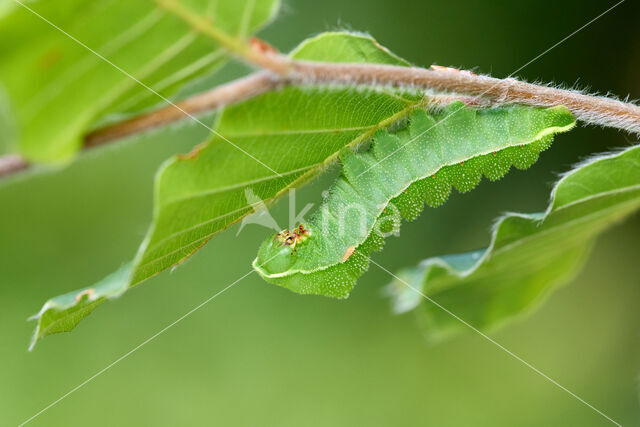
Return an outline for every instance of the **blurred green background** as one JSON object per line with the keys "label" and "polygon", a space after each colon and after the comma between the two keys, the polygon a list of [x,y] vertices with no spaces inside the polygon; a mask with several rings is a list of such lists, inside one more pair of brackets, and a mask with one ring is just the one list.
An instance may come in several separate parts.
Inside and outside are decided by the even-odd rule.
{"label": "blurred green background", "polygon": [[[601,416],[473,332],[436,346],[426,345],[413,315],[393,316],[380,291],[390,278],[373,265],[348,301],[293,295],[252,275],[34,420],[32,425],[159,425],[372,426],[459,425],[500,426],[568,425],[593,426],[609,424]],[[65,170],[29,173],[0,185],[0,425],[17,425],[216,292],[248,272],[259,243],[269,230],[250,225],[237,237],[237,226],[218,236],[174,273],[165,273],[101,308],[73,332],[44,340],[31,354],[26,351],[33,324],[24,321],[48,298],[93,283],[132,257],[150,222],[153,172],[172,153],[186,151],[207,136],[200,127],[186,122],[164,131],[87,153]],[[344,28],[370,32],[384,45],[418,65],[452,65],[505,77],[615,3],[607,1],[484,1],[357,0],[287,1],[278,20],[261,35],[285,52],[313,33]],[[640,290],[637,263],[640,246],[640,216],[636,216],[602,236],[586,267],[572,284],[555,292],[539,310],[492,335],[496,340],[622,424],[640,425],[638,382],[640,371]],[[543,211],[556,175],[588,154],[636,143],[634,138],[607,129],[581,128],[561,137],[529,172],[513,172],[497,184],[484,183],[471,194],[454,196],[444,207],[427,210],[418,221],[403,226],[402,237],[389,239],[385,251],[374,258],[391,271],[432,255],[473,249],[487,245],[491,221],[502,211]],[[629,0],[517,73],[522,77],[640,98],[640,4]],[[330,175],[299,192],[298,204],[320,201],[319,194],[331,181]],[[287,208],[285,199],[275,209],[283,224]],[[202,88],[222,79],[219,75],[195,85]],[[238,67],[229,67],[222,77],[231,78]]]}

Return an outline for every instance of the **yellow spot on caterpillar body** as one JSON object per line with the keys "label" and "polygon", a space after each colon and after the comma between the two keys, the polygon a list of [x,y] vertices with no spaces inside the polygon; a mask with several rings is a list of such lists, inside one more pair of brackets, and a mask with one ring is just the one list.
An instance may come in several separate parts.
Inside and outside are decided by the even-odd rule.
{"label": "yellow spot on caterpillar body", "polygon": [[353,254],[355,250],[355,246],[350,246],[346,251],[342,258],[341,263],[343,263]]}

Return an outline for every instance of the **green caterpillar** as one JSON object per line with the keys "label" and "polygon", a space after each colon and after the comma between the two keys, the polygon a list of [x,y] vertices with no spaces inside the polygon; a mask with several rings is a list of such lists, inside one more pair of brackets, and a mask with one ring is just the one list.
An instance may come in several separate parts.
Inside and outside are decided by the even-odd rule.
{"label": "green caterpillar", "polygon": [[315,212],[307,224],[301,224],[292,231],[286,230],[267,239],[261,246],[253,266],[265,280],[302,294],[315,294],[341,298],[347,297],[358,279],[368,268],[368,259],[371,252],[382,248],[385,236],[392,233],[397,234],[402,219],[412,220],[418,217],[425,203],[434,208],[448,200],[452,186],[462,193],[475,189],[483,174],[493,182],[504,176],[512,166],[524,170],[536,161],[540,152],[549,147],[555,133],[568,131],[576,124],[573,116],[565,107],[541,108],[514,106],[485,109],[471,109],[458,101],[440,110],[431,112],[420,110],[412,112],[407,127],[393,133],[381,129],[374,135],[370,149],[357,154],[347,147],[339,154],[343,169],[321,208]]}

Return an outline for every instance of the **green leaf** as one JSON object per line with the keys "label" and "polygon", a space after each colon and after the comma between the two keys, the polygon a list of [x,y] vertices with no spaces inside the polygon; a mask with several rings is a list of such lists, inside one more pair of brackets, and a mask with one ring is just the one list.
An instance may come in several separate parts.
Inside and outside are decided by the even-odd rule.
{"label": "green leaf", "polygon": [[290,53],[290,57],[301,60],[326,62],[331,63],[372,63],[403,66],[410,66],[410,63],[394,54],[371,37],[367,35],[355,33],[335,32],[326,32],[304,41]]}
{"label": "green leaf", "polygon": [[500,219],[495,226],[490,246],[486,249],[469,253],[427,259],[418,266],[400,271],[397,279],[388,287],[396,312],[416,310],[424,322],[428,338],[438,340],[467,327],[424,298],[422,293],[476,328],[486,330],[500,326],[514,317],[531,311],[551,292],[571,279],[583,264],[598,234],[640,208],[640,146],[635,146],[618,153],[594,158],[579,166],[560,180],[553,190],[547,212],[534,214],[510,213]]}
{"label": "green leaf", "polygon": [[[164,96],[170,96],[185,81],[215,69],[228,59],[228,54],[216,43],[192,30],[177,18],[160,9],[151,0],[132,0],[124,2],[105,0],[50,0],[24,3],[52,24],[46,22],[24,7],[14,6],[0,18],[0,85],[6,91],[16,132],[8,144],[32,161],[49,162],[66,160],[80,148],[82,135],[97,125],[126,116],[162,102],[160,98],[115,67],[120,68]],[[194,11],[208,17],[221,29],[229,34],[244,38],[273,18],[278,7],[278,0],[185,0],[184,4]],[[108,63],[69,37],[73,37],[113,63]]]}
{"label": "green leaf", "polygon": [[461,192],[470,191],[479,183],[483,174],[493,180],[502,178],[513,165],[524,170],[537,160],[538,154],[549,146],[555,133],[567,131],[575,125],[575,119],[565,107],[537,108],[519,106],[485,109],[466,108],[459,100],[442,109],[428,114],[420,109],[413,112],[408,127],[392,134],[383,129],[377,132],[370,150],[356,154],[346,148],[341,154],[343,170],[324,204],[309,221],[294,231],[287,230],[269,238],[263,243],[253,264],[255,269],[268,281],[302,294],[314,294],[342,298],[347,297],[358,279],[367,269],[369,252],[381,249],[385,235],[398,232],[402,218],[410,220],[418,217],[424,205],[437,206],[445,202],[453,186]]}
{"label": "green leaf", "polygon": [[[269,203],[292,187],[303,183],[320,173],[338,157],[338,153],[344,146],[354,146],[370,137],[375,131],[407,116],[422,100],[421,94],[374,88],[324,87],[303,87],[287,88],[271,92],[226,109],[220,117],[217,130],[231,142],[215,137],[189,154],[176,157],[166,162],[156,177],[153,222],[133,264],[131,275],[123,279],[120,289],[126,289],[184,260],[207,242],[211,237],[253,211],[244,191],[250,189],[257,197]],[[398,65],[408,64],[390,53],[370,37],[347,33],[326,33],[306,41],[291,55],[298,59],[354,62],[373,62]],[[55,321],[57,313],[44,310],[37,317],[39,325],[46,316]],[[46,332],[37,335],[36,339],[46,336]],[[81,291],[69,295],[78,295]]]}

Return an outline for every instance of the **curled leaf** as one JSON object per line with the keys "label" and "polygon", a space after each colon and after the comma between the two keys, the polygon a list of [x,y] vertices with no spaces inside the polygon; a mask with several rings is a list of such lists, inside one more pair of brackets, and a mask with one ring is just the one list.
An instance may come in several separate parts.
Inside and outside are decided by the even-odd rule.
{"label": "curled leaf", "polygon": [[533,214],[510,213],[499,219],[494,228],[490,245],[487,249],[461,254],[430,258],[415,266],[397,272],[398,279],[387,287],[396,312],[415,310],[423,321],[428,338],[438,340],[466,327],[420,295],[425,295],[477,328],[487,330],[500,326],[514,317],[531,311],[551,292],[571,280],[584,262],[595,239],[600,233],[640,208],[640,145],[617,153],[594,158],[576,168],[560,180],[553,189],[549,206],[546,212]]}

